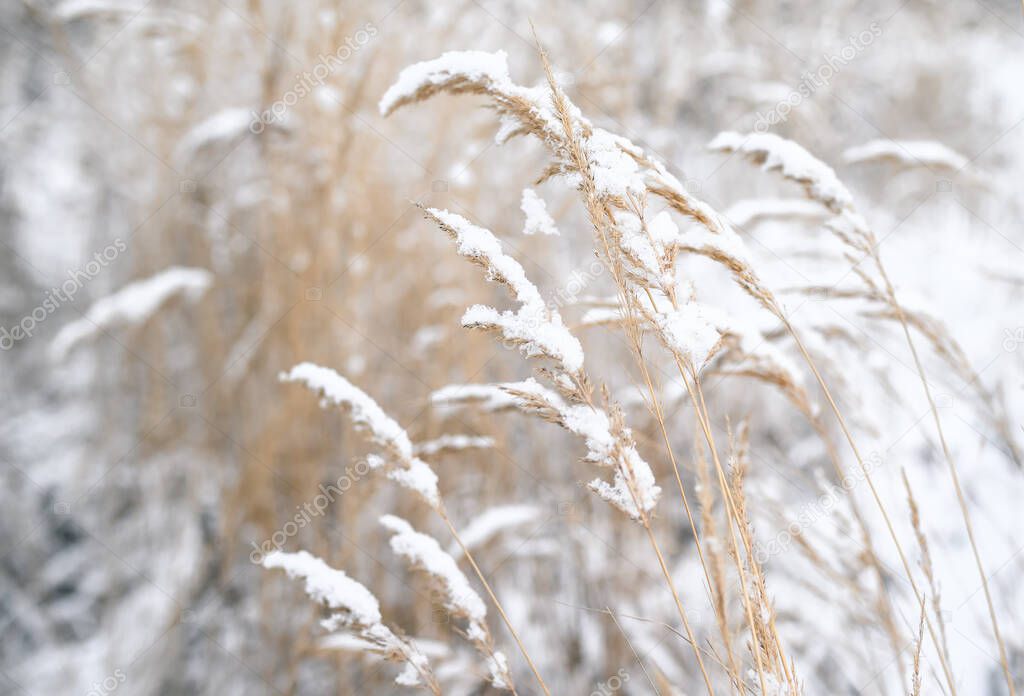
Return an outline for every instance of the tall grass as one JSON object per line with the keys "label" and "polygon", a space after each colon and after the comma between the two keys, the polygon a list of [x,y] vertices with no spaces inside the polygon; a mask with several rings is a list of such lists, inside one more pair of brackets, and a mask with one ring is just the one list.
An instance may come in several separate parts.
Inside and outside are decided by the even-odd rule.
{"label": "tall grass", "polygon": [[[793,60],[763,34],[778,18],[747,2],[729,11],[660,2],[638,16],[627,2],[537,10],[538,40],[519,6],[407,2],[385,7],[226,2],[143,8],[135,21],[114,6],[69,3],[50,25],[61,56],[89,122],[111,201],[134,212],[122,290],[103,291],[51,351],[76,370],[93,359],[104,435],[134,427],[139,470],[188,482],[149,487],[181,498],[197,559],[156,624],[185,631],[184,609],[202,613],[202,630],[249,668],[240,675],[181,636],[181,662],[203,659],[205,687],[341,693],[657,693],[759,694],[862,693],[1015,693],[1023,647],[1008,550],[1018,526],[1008,505],[1021,480],[1013,394],[980,363],[970,321],[912,301],[907,256],[885,245],[910,188],[934,188],[931,170],[907,155],[877,180],[829,167],[859,132],[849,123],[819,135],[826,94],[797,109],[776,135],[724,132]],[[967,77],[949,65],[939,80],[924,66],[914,87],[928,96],[895,108],[902,121],[953,137],[974,123],[967,113],[939,116],[923,103],[959,104]],[[118,298],[177,267],[202,269],[201,293],[172,289],[121,322]],[[301,75],[344,46],[349,53],[327,78],[254,132],[249,119],[294,91]],[[1015,210],[977,170],[958,193],[979,210]],[[872,54],[846,72],[873,85]],[[159,691],[172,664],[147,657]],[[805,25],[807,55],[830,35]],[[985,130],[964,134],[959,146],[991,139]],[[455,50],[463,46],[505,47],[511,54]],[[86,29],[103,51],[79,51]],[[963,409],[944,411],[950,393]]]}
{"label": "tall grass", "polygon": [[[701,374],[712,362],[779,389],[822,438],[838,477],[847,475],[797,372],[777,350],[764,350],[767,339],[720,308],[698,301],[699,292],[678,262],[688,256],[702,256],[719,265],[775,320],[793,342],[837,422],[883,519],[921,614],[914,654],[905,655],[889,601],[878,602],[876,620],[891,636],[895,658],[913,672],[906,690],[919,693],[923,632],[926,625],[948,690],[958,693],[941,616],[929,563],[923,566],[935,603],[930,606],[852,431],[823,374],[775,293],[761,280],[745,244],[720,213],[685,189],[663,164],[625,138],[593,126],[560,87],[545,53],[539,50],[547,85],[529,89],[511,81],[504,53],[453,52],[406,69],[379,102],[382,115],[444,93],[481,95],[501,118],[500,140],[519,135],[538,139],[551,159],[537,180],[558,179],[578,194],[595,254],[609,273],[615,300],[606,304],[601,325],[622,332],[646,388],[643,399],[658,425],[703,573],[705,596],[683,597],[658,540],[654,514],[661,492],[647,462],[640,457],[622,409],[605,384],[586,367],[580,343],[566,327],[558,309],[546,305],[520,265],[491,232],[448,210],[424,209],[426,217],[454,239],[458,253],[485,269],[488,280],[507,286],[519,309],[502,311],[478,304],[466,310],[461,325],[491,332],[541,366],[534,368],[549,386],[534,381],[448,388],[455,402],[481,401],[543,418],[584,439],[588,451],[585,460],[611,469],[615,481],[594,480],[588,487],[644,530],[683,629],[678,638],[688,647],[706,691],[803,694],[799,663],[788,652],[778,629],[771,588],[763,562],[758,557],[745,486],[749,448],[747,419],[739,435],[729,432],[728,458],[721,456]],[[1007,689],[1014,694],[1014,684],[957,473],[910,329],[910,323],[879,255],[877,240],[853,206],[851,195],[830,168],[795,143],[772,135],[723,133],[710,144],[711,149],[741,153],[803,186],[809,198],[832,214],[826,225],[847,247],[870,257],[881,281],[857,267],[866,298],[887,308],[902,328],[933,415],[981,578]],[[669,358],[688,397],[703,441],[694,445],[699,466],[702,519],[699,530],[686,493],[687,483],[672,450],[670,427],[651,376],[648,337],[655,338]],[[542,691],[550,693],[525,646],[468,550],[467,558],[507,626]],[[720,635],[697,638],[685,606],[707,600]],[[920,321],[916,324],[946,358],[961,354],[940,323]],[[920,547],[927,561],[927,543],[911,493],[911,512]],[[738,596],[742,619],[736,624],[726,598],[730,584]],[[852,507],[869,550],[876,544],[859,510]],[[873,550],[868,553],[883,592],[886,577]],[[650,212],[659,198],[678,219]],[[724,517],[724,530],[716,527],[715,517]]]}

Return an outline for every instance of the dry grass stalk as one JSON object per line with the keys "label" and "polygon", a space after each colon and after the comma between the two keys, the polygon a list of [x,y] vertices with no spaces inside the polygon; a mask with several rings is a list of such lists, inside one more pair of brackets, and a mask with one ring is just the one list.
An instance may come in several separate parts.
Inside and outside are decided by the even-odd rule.
{"label": "dry grass stalk", "polygon": [[921,654],[924,641],[924,628],[926,607],[923,602],[920,608],[921,617],[919,623],[917,638],[915,642],[915,649],[913,663],[913,673],[910,692],[911,696],[920,696],[922,684],[920,665],[921,659]]}
{"label": "dry grass stalk", "polygon": [[264,559],[263,564],[266,568],[282,568],[292,577],[304,580],[306,593],[315,601],[323,604],[334,612],[322,625],[332,631],[343,629],[354,634],[365,652],[376,653],[388,660],[404,664],[405,668],[396,680],[398,684],[426,689],[436,696],[441,694],[440,687],[427,659],[412,642],[404,638],[382,622],[379,604],[376,598],[367,588],[304,551],[293,554],[273,552]]}
{"label": "dry grass stalk", "polygon": [[[368,458],[371,469],[384,469],[390,478],[403,487],[415,493],[435,511],[445,524],[469,562],[545,693],[549,693],[545,684],[500,602],[452,523],[437,485],[437,476],[427,464],[414,455],[415,447],[405,430],[383,412],[373,399],[332,370],[304,362],[281,376],[282,381],[300,381],[313,391],[322,395],[322,405],[334,404],[347,408],[357,427],[367,433],[372,442],[382,448],[385,457]],[[461,611],[458,602],[449,602],[450,611],[472,618],[468,634],[473,643],[488,659],[489,679],[494,687],[516,692],[504,656],[494,650],[492,639],[480,612]],[[396,523],[391,526],[399,532],[408,531]],[[435,554],[451,560],[439,547]]]}
{"label": "dry grass stalk", "polygon": [[721,541],[718,532],[715,511],[715,502],[708,462],[702,445],[695,441],[694,448],[697,478],[697,494],[701,518],[702,540],[698,538],[698,545],[705,546],[710,565],[712,596],[718,628],[727,652],[730,674],[739,688],[743,685],[744,680],[733,650],[733,639],[728,611],[728,592],[725,562],[720,549]]}
{"label": "dry grass stalk", "polygon": [[[501,140],[517,135],[534,135],[550,150],[553,161],[541,178],[563,177],[580,192],[593,231],[597,253],[610,271],[618,294],[616,323],[622,327],[643,377],[647,402],[661,433],[694,538],[729,661],[727,670],[735,688],[743,688],[726,614],[724,560],[708,541],[717,541],[709,471],[701,447],[699,500],[705,541],[701,541],[672,448],[663,408],[645,361],[643,338],[652,334],[670,354],[687,391],[712,460],[727,525],[728,552],[737,570],[761,694],[774,688],[797,694],[801,690],[778,635],[763,569],[755,557],[744,489],[743,448],[731,442],[733,464],[727,473],[716,448],[711,417],[701,384],[701,370],[713,364],[721,373],[756,379],[779,388],[820,434],[826,433],[793,369],[745,346],[744,334],[697,302],[693,288],[677,280],[677,259],[681,253],[703,255],[727,268],[741,288],[779,319],[794,341],[822,389],[871,488],[918,599],[923,600],[895,533],[852,436],[814,361],[773,295],[760,281],[740,240],[715,211],[689,193],[659,164],[630,142],[592,126],[559,88],[542,50],[548,89],[519,87],[509,80],[503,57],[486,54],[450,54],[405,73],[381,101],[382,114],[441,93],[487,95],[502,121]],[[709,693],[714,689],[651,524],[658,491],[648,465],[640,457],[622,411],[601,382],[593,382],[583,366],[582,349],[555,309],[547,308],[518,265],[490,233],[447,211],[425,208],[425,214],[456,240],[459,253],[485,269],[489,278],[507,286],[520,307],[511,312],[476,305],[464,315],[463,326],[496,332],[530,358],[543,358],[552,364],[540,371],[551,389],[531,380],[462,395],[463,400],[482,400],[489,410],[509,408],[534,414],[584,439],[588,461],[613,469],[613,482],[596,480],[590,488],[645,529],[677,608]],[[861,223],[838,187],[811,173],[788,171],[783,163],[783,174],[801,183],[844,224],[857,231]],[[648,215],[648,195],[664,199],[672,210],[702,226],[700,232],[680,232],[666,215]],[[402,483],[414,461],[391,448],[390,474]],[[926,327],[926,323],[903,312],[885,278],[891,309],[904,326]],[[854,511],[869,547],[867,558],[882,583],[882,573],[859,512]],[[469,553],[467,557],[507,622],[507,618]],[[768,164],[771,151],[754,149],[754,159]],[[850,245],[862,244],[858,237],[842,228]],[[437,509],[461,545],[438,499]],[[830,459],[840,475],[841,463],[830,447]],[[947,660],[942,661],[947,680],[955,693]],[[922,622],[936,638],[925,611]],[[948,359],[957,359],[954,348],[946,347]]]}
{"label": "dry grass stalk", "polygon": [[[882,292],[877,292],[877,285],[858,267],[857,272],[875,296],[879,296],[897,317],[909,348],[931,412],[964,523],[986,600],[991,626],[999,650],[1001,667],[1011,696],[1016,693],[986,574],[975,542],[973,526],[956,468],[918,351],[911,335],[908,314],[900,301],[880,256],[878,242],[871,228],[853,205],[853,197],[835,176],[833,171],[798,145],[770,134],[743,136],[736,134],[722,134],[710,146],[725,151],[741,151],[756,162],[764,164],[766,169],[780,169],[783,176],[803,184],[809,196],[825,205],[836,215],[827,227],[847,245],[871,258],[878,273]],[[930,632],[941,657],[942,650],[929,623]],[[947,678],[951,690],[956,691],[946,666]],[[910,576],[902,549],[899,553]],[[923,600],[914,583],[918,601]]]}
{"label": "dry grass stalk", "polygon": [[[934,574],[934,569],[927,539],[922,526],[919,507],[904,468],[901,473],[907,496],[910,518],[921,554],[921,566],[929,585],[931,593],[932,610],[938,622],[941,639],[941,649],[945,655],[947,662],[952,663],[946,633],[946,627],[941,608],[941,595]],[[926,608],[922,606],[922,613]]]}

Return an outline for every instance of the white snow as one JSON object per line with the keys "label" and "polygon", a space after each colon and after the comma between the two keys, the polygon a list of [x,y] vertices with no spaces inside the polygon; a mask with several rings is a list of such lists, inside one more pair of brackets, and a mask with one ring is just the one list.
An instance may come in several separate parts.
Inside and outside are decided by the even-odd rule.
{"label": "white snow", "polygon": [[532,377],[524,381],[492,384],[464,384],[448,385],[431,393],[431,402],[438,406],[455,407],[465,404],[474,404],[486,413],[522,407],[526,404],[520,397],[509,392],[509,390],[537,396],[544,401],[554,403],[562,403],[559,396],[541,385]]}
{"label": "white snow", "polygon": [[380,408],[372,398],[332,369],[305,362],[295,366],[288,372],[279,374],[280,381],[304,383],[310,390],[322,395],[321,406],[332,404],[347,407],[350,411],[350,416],[357,429],[368,432],[375,443],[388,449],[399,461],[392,466],[391,458],[367,457],[372,468],[386,469],[388,478],[419,495],[434,509],[441,503],[437,476],[428,464],[414,456],[414,447],[406,431]]}
{"label": "white snow", "polygon": [[631,142],[602,129],[596,127],[584,143],[596,189],[599,195],[625,197],[629,194],[642,195],[645,190],[644,178],[636,161],[623,150],[635,150]]}
{"label": "white snow", "polygon": [[[401,686],[413,687],[417,687],[421,685],[422,681],[418,667],[418,663],[410,660],[405,665],[402,671],[395,679],[395,683]],[[419,656],[424,664],[426,660],[426,657]]]}
{"label": "white snow", "polygon": [[646,222],[648,232],[656,244],[663,248],[669,245],[678,237],[679,231],[677,226],[668,211],[661,211]]}
{"label": "white snow", "polygon": [[510,673],[507,659],[503,653],[499,651],[493,651],[491,654],[486,656],[490,682],[497,689],[508,690],[512,690],[512,684],[509,678]]}
{"label": "white snow", "polygon": [[640,511],[649,514],[655,507],[662,489],[657,485],[650,468],[633,449],[627,451],[627,458],[635,468],[631,473],[619,466],[615,470],[612,483],[599,479],[592,480],[587,486],[597,495],[623,512],[633,520],[639,520],[641,516]]}
{"label": "white snow", "polygon": [[[584,404],[566,405],[558,395],[537,385],[541,389],[530,392],[537,399],[543,401],[552,414],[566,429],[584,440],[587,450],[584,460],[597,465],[614,468],[615,472],[612,485],[597,478],[588,485],[601,497],[623,511],[633,520],[640,520],[641,512],[648,513],[654,509],[661,492],[648,463],[641,458],[632,442],[630,430],[626,427],[618,438],[612,431],[612,423],[605,411]],[[531,379],[523,384],[537,384]]]}
{"label": "white snow", "polygon": [[511,86],[507,62],[507,55],[503,50],[492,53],[481,51],[453,51],[442,54],[439,58],[410,65],[402,70],[396,82],[389,87],[379,102],[378,107],[381,114],[386,115],[425,86],[438,85],[463,80],[476,83],[481,81]]}
{"label": "white snow", "polygon": [[386,414],[373,399],[334,370],[308,362],[304,362],[294,366],[288,373],[282,372],[278,378],[284,382],[303,382],[310,390],[323,395],[322,406],[328,403],[349,408],[351,412],[351,417],[357,428],[368,431],[379,444],[393,448],[404,459],[413,459],[413,446],[405,430]]}
{"label": "white snow", "polygon": [[369,653],[376,647],[373,643],[356,635],[343,633],[333,633],[324,636],[317,641],[317,645],[320,649],[359,653]]}
{"label": "white snow", "polygon": [[355,631],[354,635],[336,634],[324,638],[324,646],[330,649],[352,650],[380,654],[391,659],[399,659],[406,665],[395,680],[398,685],[417,686],[422,685],[422,674],[430,671],[429,661],[416,645],[397,635],[383,623],[378,600],[366,587],[349,577],[342,571],[332,568],[322,560],[304,551],[293,553],[273,551],[264,558],[262,565],[268,569],[281,568],[291,577],[304,580],[306,594],[336,612],[321,624],[329,630],[334,631],[342,627]]}
{"label": "white snow", "polygon": [[440,503],[440,496],[438,488],[438,478],[434,471],[424,462],[418,458],[412,458],[404,467],[394,467],[388,471],[387,476],[400,485],[420,495],[433,508],[437,508]]}
{"label": "white snow", "polygon": [[506,339],[518,343],[521,351],[527,357],[545,356],[557,360],[567,372],[574,373],[582,368],[584,360],[582,347],[579,342],[561,322],[560,318],[553,317],[549,320],[546,311],[536,312],[526,306],[518,312],[502,311],[483,305],[474,305],[465,312],[461,320],[462,327],[473,328],[498,329]]}
{"label": "white snow", "polygon": [[557,310],[546,305],[538,290],[529,280],[519,262],[502,251],[500,242],[490,231],[473,224],[461,216],[446,210],[428,208],[425,212],[456,240],[458,253],[485,267],[488,279],[504,282],[511,288],[517,301],[522,305],[518,311],[501,311],[485,305],[475,305],[469,308],[462,317],[462,326],[469,328],[493,329],[500,331],[504,338],[516,344],[527,357],[545,356],[558,361],[567,372],[574,373],[582,368],[584,357],[581,345],[564,324]]}
{"label": "white snow", "polygon": [[614,454],[615,439],[610,431],[610,422],[605,411],[584,405],[577,405],[559,408],[561,420],[566,428],[584,439],[588,452],[586,456],[587,461],[604,465],[612,465]]}
{"label": "white snow", "polygon": [[151,277],[130,283],[117,291],[95,302],[82,318],[69,323],[61,329],[50,345],[50,355],[55,360],[62,360],[81,342],[116,326],[143,324],[167,301],[176,295],[192,300],[198,299],[212,283],[213,275],[204,269],[181,267],[171,267]]}
{"label": "white snow", "polygon": [[639,217],[629,211],[616,211],[615,218],[620,235],[618,245],[642,274],[657,286],[661,271],[660,259],[664,251],[661,247],[656,247]]}
{"label": "white snow", "polygon": [[419,456],[431,456],[443,452],[470,449],[484,449],[493,447],[495,443],[492,437],[445,434],[435,439],[416,444],[413,451]]}
{"label": "white snow", "polygon": [[811,197],[824,203],[836,212],[853,204],[853,197],[837,177],[833,169],[816,158],[800,145],[771,133],[751,133],[746,135],[735,132],[723,132],[714,138],[708,147],[713,150],[727,152],[739,152],[749,156],[762,163],[762,168],[767,171],[778,169],[786,177],[803,185]]}
{"label": "white snow", "polygon": [[516,407],[520,400],[495,386],[487,384],[458,384],[456,385],[448,385],[432,392],[430,399],[434,405],[446,407],[454,407],[469,403],[475,403],[485,412],[498,411]]}
{"label": "white snow", "polygon": [[827,217],[827,212],[818,202],[797,198],[753,198],[738,201],[730,206],[725,212],[725,217],[735,226],[743,227],[767,219],[783,219],[790,218],[812,220],[818,220]]}
{"label": "white snow", "polygon": [[318,85],[313,91],[313,97],[318,108],[325,113],[334,115],[340,111],[343,100],[343,96],[341,92],[332,86],[326,85]]}
{"label": "white snow", "polygon": [[388,543],[395,554],[406,559],[413,566],[421,569],[439,581],[445,590],[447,600],[446,604],[452,612],[467,617],[471,623],[482,623],[486,617],[486,605],[464,575],[451,555],[444,551],[433,537],[416,531],[407,521],[392,515],[385,515],[380,518],[381,524],[393,533]]}
{"label": "white snow", "polygon": [[849,148],[843,152],[843,161],[853,164],[885,160],[895,161],[905,166],[931,166],[959,170],[967,166],[969,161],[965,156],[939,142],[926,140],[900,140],[876,139],[855,147]]}
{"label": "white snow", "polygon": [[[589,484],[591,489],[635,520],[639,519],[641,512],[648,513],[655,507],[661,491],[647,462],[642,459],[631,441],[631,433],[627,427],[618,439],[612,431],[612,425],[606,411],[581,404],[569,405],[557,394],[531,378],[520,382],[485,385],[453,385],[434,392],[431,399],[436,403],[453,404],[479,402],[490,411],[510,408],[538,412],[557,421],[567,430],[583,439],[587,448],[585,461],[615,469],[613,484],[597,479]],[[529,403],[512,394],[527,394],[537,403]],[[639,510],[630,489],[631,484],[640,505]]]}
{"label": "white snow", "polygon": [[[378,105],[382,115],[387,115],[403,105],[415,100],[417,95],[427,98],[447,89],[454,92],[471,88],[489,93],[498,108],[500,127],[494,138],[497,144],[503,144],[511,137],[529,128],[539,128],[545,133],[544,137],[556,141],[564,137],[563,125],[553,105],[551,89],[546,82],[534,87],[527,87],[516,84],[509,78],[506,52],[457,51],[446,53],[436,59],[415,64],[402,71],[397,80],[385,93]],[[563,94],[563,105],[569,114],[572,128],[578,135],[591,126],[578,108]],[[525,110],[528,115],[511,112],[507,104],[529,105]],[[602,142],[595,142],[596,152],[602,149]]]}
{"label": "white snow", "polygon": [[[758,672],[752,669],[747,669],[747,675],[748,679],[753,686],[754,692],[758,696],[788,696],[792,694],[790,687],[786,684],[781,682],[774,674],[767,672],[763,673],[764,683],[764,689],[762,692],[760,678]],[[802,696],[802,688],[798,694],[798,696]]]}
{"label": "white snow", "polygon": [[93,15],[130,13],[137,14],[140,10],[138,5],[125,2],[112,2],[108,0],[65,0],[52,9],[53,17],[69,22]]}
{"label": "white snow", "polygon": [[[462,531],[460,535],[467,548],[472,550],[491,540],[501,532],[511,528],[532,522],[540,516],[540,511],[537,507],[529,505],[503,505],[489,508],[483,513],[472,520]],[[456,559],[462,555],[462,548],[454,543],[449,546],[448,552]]]}
{"label": "white snow", "polygon": [[389,543],[394,552],[405,559],[414,567],[427,573],[444,588],[445,596],[444,606],[454,615],[468,620],[465,635],[485,659],[488,669],[488,679],[497,688],[510,690],[511,680],[506,657],[494,649],[493,642],[486,624],[486,606],[480,596],[472,587],[453,557],[441,548],[433,537],[416,531],[407,521],[392,515],[386,515],[380,518],[381,524],[393,533]]}
{"label": "white snow", "polygon": [[437,220],[456,239],[457,251],[460,255],[480,263],[488,269],[488,279],[500,278],[513,289],[517,301],[524,305],[544,307],[544,302],[537,289],[528,279],[522,266],[513,258],[502,251],[501,242],[488,230],[473,224],[462,216],[442,209],[431,208],[426,211]]}
{"label": "white snow", "polygon": [[175,149],[175,160],[184,163],[195,156],[200,150],[212,144],[228,141],[247,133],[253,119],[252,111],[242,107],[235,107],[221,110],[200,122],[187,131],[178,143]]}
{"label": "white snow", "polygon": [[419,356],[424,356],[431,349],[441,343],[447,334],[445,327],[438,325],[429,325],[418,328],[411,341],[413,352]]}
{"label": "white snow", "polygon": [[589,309],[583,314],[580,320],[580,324],[584,326],[594,326],[606,324],[616,324],[624,320],[624,316],[621,310],[616,307],[599,307]]}
{"label": "white snow", "polygon": [[667,313],[657,315],[658,323],[662,336],[671,350],[681,356],[698,370],[703,366],[713,353],[721,340],[721,334],[716,328],[704,306],[694,301],[680,306],[676,309]]}
{"label": "white snow", "polygon": [[611,432],[611,423],[605,411],[584,405],[578,405],[560,409],[561,421],[567,429],[583,438],[588,450],[585,460],[600,465],[614,468],[613,483],[596,478],[589,483],[589,488],[599,496],[625,513],[633,520],[640,520],[641,512],[650,513],[656,505],[661,491],[647,462],[642,459],[629,439],[631,436],[627,428],[620,439]]}
{"label": "white snow", "polygon": [[522,192],[520,207],[525,216],[525,221],[523,233],[527,235],[541,234],[546,235],[560,235],[553,219],[548,212],[544,201],[532,188],[525,188]]}
{"label": "white snow", "polygon": [[342,571],[331,568],[323,561],[305,551],[294,553],[272,551],[263,560],[262,565],[267,569],[278,568],[285,570],[289,577],[301,579],[305,582],[305,591],[313,599],[324,604],[328,607],[345,613],[344,619],[350,626],[369,627],[381,623],[380,607],[377,599],[366,587],[349,577]]}

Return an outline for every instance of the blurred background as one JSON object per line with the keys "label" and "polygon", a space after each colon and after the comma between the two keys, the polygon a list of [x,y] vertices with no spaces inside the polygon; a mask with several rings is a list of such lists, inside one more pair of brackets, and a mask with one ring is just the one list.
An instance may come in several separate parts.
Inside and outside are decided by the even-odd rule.
{"label": "blurred background", "polygon": [[[806,288],[841,288],[854,267],[794,186],[705,147],[720,130],[767,130],[796,140],[836,169],[873,227],[901,298],[942,324],[958,345],[945,353],[924,341],[924,361],[960,471],[1018,685],[1024,668],[1021,438],[1024,252],[1020,187],[1024,177],[1024,24],[1013,0],[808,3],[768,0],[538,2],[383,0],[379,2],[9,0],[0,6],[0,412],[0,692],[14,694],[399,694],[392,668],[323,641],[319,610],[290,582],[252,563],[259,548],[308,549],[374,590],[389,618],[413,635],[438,641],[448,693],[487,693],[487,687],[431,609],[429,592],[389,551],[376,517],[394,511],[446,540],[443,526],[380,478],[351,468],[368,451],[344,415],[276,376],[303,359],[333,367],[369,393],[419,441],[450,433],[493,437],[495,446],[432,459],[453,517],[465,524],[497,505],[530,505],[521,523],[489,536],[477,551],[484,569],[556,693],[694,693],[703,689],[683,644],[660,623],[674,624],[674,608],[639,537],[579,483],[589,477],[578,442],[550,425],[514,415],[438,411],[428,395],[445,384],[523,379],[530,371],[517,352],[458,326],[465,306],[505,301],[415,208],[416,202],[450,209],[491,228],[573,326],[591,298],[609,295],[576,194],[557,179],[536,186],[563,234],[523,236],[519,196],[543,173],[546,153],[526,138],[496,146],[497,119],[476,97],[443,97],[381,118],[376,103],[404,66],[454,49],[505,50],[514,81],[531,86],[543,80],[533,29],[569,96],[592,121],[661,157],[690,191],[725,213],[746,240],[764,278],[829,358],[827,371],[876,471],[916,568],[922,557],[911,525],[900,471],[913,485],[941,593],[942,617],[961,694],[1007,694],[977,575],[924,396],[899,327],[838,296],[807,294]],[[725,370],[708,376],[706,390],[717,425],[750,428],[749,497],[757,534],[769,540],[809,510],[811,523],[766,565],[781,629],[809,693],[904,694],[920,614],[882,530],[875,548],[893,574],[878,580],[868,568],[845,504],[814,510],[830,472],[821,439],[776,390]],[[660,432],[635,392],[639,379],[624,338],[601,328],[579,328],[589,361],[627,407],[627,419],[666,492],[676,486],[657,446]],[[675,499],[659,508],[659,529],[699,634],[714,634],[689,529]],[[694,417],[666,362],[662,382],[676,452],[693,452]],[[712,264],[692,263],[698,292],[741,312],[758,312]],[[507,633],[492,616],[492,627],[526,694],[533,687]],[[345,491],[321,513],[302,507],[332,483]],[[925,652],[925,693],[946,693],[934,658]],[[947,148],[933,158],[893,141],[939,142]],[[870,528],[883,530],[875,508],[864,502]],[[649,620],[610,620],[605,607]],[[877,617],[881,601],[894,607],[887,627]],[[885,142],[859,158],[850,147]]]}

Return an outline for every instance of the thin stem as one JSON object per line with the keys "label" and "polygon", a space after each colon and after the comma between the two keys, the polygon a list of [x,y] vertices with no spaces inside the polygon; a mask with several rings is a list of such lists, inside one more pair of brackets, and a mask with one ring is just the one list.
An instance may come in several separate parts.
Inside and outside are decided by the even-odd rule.
{"label": "thin stem", "polygon": [[471,565],[516,643],[539,684],[545,696],[551,696],[550,692],[519,636],[513,627],[503,607],[492,590],[490,585],[479,568],[473,556],[460,537],[445,510],[441,507],[438,511],[440,517],[444,520],[450,532]]}
{"label": "thin stem", "polygon": [[993,631],[999,649],[1001,665],[1008,688],[1010,696],[1016,696],[1012,675],[1009,668],[1005,646],[1001,634],[990,591],[988,581],[975,540],[972,523],[960,482],[958,472],[949,448],[935,403],[925,375],[922,363],[910,332],[904,311],[897,299],[894,288],[875,249],[873,254],[876,265],[885,284],[889,301],[896,311],[915,364],[933,418],[967,532],[974,559],[982,582],[982,586]]}
{"label": "thin stem", "polygon": [[[654,386],[642,356],[637,356],[654,406],[656,419],[658,423],[671,464],[682,502],[694,539],[697,551],[707,584],[709,595],[712,595],[712,583],[709,570],[703,552],[701,542],[681,478],[680,469],[673,452],[660,403],[657,398]],[[742,681],[736,662],[734,652],[728,636],[723,629],[722,639],[725,644],[734,686]],[[717,613],[717,606],[712,600],[712,605]],[[723,622],[727,619],[723,616]]]}
{"label": "thin stem", "polygon": [[[700,647],[691,628],[680,598],[651,526],[649,516],[644,510],[632,483],[634,477],[631,470],[626,472],[630,475],[624,477],[635,507],[638,512],[639,520],[646,532],[652,547],[658,559],[661,570],[671,593],[678,612],[688,636],[688,641],[692,647],[710,696],[714,696],[714,690],[700,653]],[[585,392],[580,392],[586,403],[592,409],[596,409],[589,394]]]}
{"label": "thin stem", "polygon": [[[744,547],[756,580],[762,587],[766,587],[766,583],[754,555],[752,546],[747,530],[741,528],[740,536],[744,543]],[[788,682],[792,685],[793,679],[787,664],[782,644],[779,638],[772,613],[770,623],[777,654]],[[710,426],[710,417],[699,378],[697,373],[692,364],[690,366],[693,383],[699,397],[709,435],[713,436]],[[729,501],[738,526],[741,521],[740,517],[736,510],[735,503],[730,492]]]}
{"label": "thin stem", "polygon": [[[917,584],[893,525],[850,431],[829,389],[817,367],[795,329],[781,310],[776,307],[776,314],[794,340],[805,361],[810,368],[819,386],[822,390],[859,466],[893,541],[902,565],[918,602],[923,601],[923,596]],[[925,617],[930,636],[936,648],[944,674],[952,696],[957,694],[955,683],[947,663],[942,653],[941,646],[930,618]]]}
{"label": "thin stem", "polygon": [[[905,668],[901,659],[901,639],[893,617],[893,607],[886,585],[885,574],[882,568],[869,530],[863,513],[855,496],[848,496],[851,512],[860,529],[868,560],[876,575],[879,591],[879,611],[897,662],[903,680],[905,676]],[[805,415],[824,443],[830,461],[837,476],[842,480],[845,476],[838,454],[830,435],[817,415],[809,411]],[[945,631],[940,622],[940,630]]]}
{"label": "thin stem", "polygon": [[689,381],[678,358],[675,359],[676,364],[698,416],[698,420],[712,455],[716,470],[718,482],[726,505],[726,515],[729,532],[729,540],[732,546],[733,556],[741,584],[741,594],[751,633],[754,657],[758,672],[758,676],[762,693],[767,693],[764,677],[764,669],[761,657],[760,641],[758,637],[750,599],[747,594],[748,584],[736,540],[733,525],[736,515],[734,502],[730,495],[713,436],[701,403]]}
{"label": "thin stem", "polygon": [[648,518],[645,513],[642,519],[642,523],[658,559],[660,567],[672,594],[678,611],[697,659],[700,670],[710,696],[714,696],[714,690],[700,654],[700,650],[676,589],[659,546],[651,528]]}

